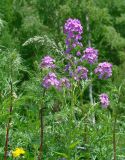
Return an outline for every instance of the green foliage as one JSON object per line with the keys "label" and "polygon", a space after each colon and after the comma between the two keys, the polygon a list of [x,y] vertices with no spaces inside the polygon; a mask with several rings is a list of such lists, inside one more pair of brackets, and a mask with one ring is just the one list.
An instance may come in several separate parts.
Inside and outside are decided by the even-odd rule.
{"label": "green foliage", "polygon": [[[125,76],[124,72],[125,68],[125,1],[123,0],[64,0],[9,0],[0,0],[0,87],[0,159],[3,160],[6,129],[6,125],[8,121],[11,96],[10,82],[12,82],[13,88],[13,94],[12,98],[13,102],[13,111],[9,137],[8,160],[12,159],[12,152],[17,147],[23,147],[26,153],[22,159],[31,160],[37,159],[39,150],[40,140],[40,131],[39,110],[44,103],[45,108],[44,113],[44,142],[43,151],[45,160],[53,160],[61,158],[65,158],[71,160],[80,160],[84,159],[101,160],[110,160],[113,158],[112,141],[114,118],[117,118],[116,134],[117,144],[117,159],[121,160],[125,159],[124,151],[125,147],[124,135],[125,129],[125,106]],[[53,89],[44,93],[46,94],[43,96],[44,91],[41,86],[43,74],[39,68],[39,64],[43,55],[50,55],[56,59],[58,74],[59,79],[64,73],[63,69],[65,61],[65,57],[63,55],[65,48],[64,43],[63,26],[66,19],[70,17],[80,19],[82,23],[84,31],[83,37],[84,43],[83,50],[87,45],[88,36],[86,26],[86,15],[88,14],[90,18],[91,39],[92,46],[98,49],[100,57],[99,61],[103,61],[107,60],[112,62],[113,66],[113,78],[105,83],[105,81],[97,81],[97,79],[93,79],[94,94],[96,103],[98,99],[97,93],[108,91],[111,100],[111,104],[108,110],[100,108],[99,104],[95,103],[95,106],[90,106],[88,98],[88,87],[91,82],[83,83],[75,86],[72,91],[63,90],[62,92],[57,92]],[[96,124],[92,125],[92,116],[94,112],[96,120]]]}

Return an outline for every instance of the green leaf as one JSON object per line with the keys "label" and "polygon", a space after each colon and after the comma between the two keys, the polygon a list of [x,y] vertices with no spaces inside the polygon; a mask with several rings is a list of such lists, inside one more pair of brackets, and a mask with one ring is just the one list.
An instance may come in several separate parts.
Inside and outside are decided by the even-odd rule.
{"label": "green leaf", "polygon": [[69,158],[67,154],[58,152],[53,152],[60,156],[64,157],[65,158]]}
{"label": "green leaf", "polygon": [[74,149],[79,143],[79,141],[72,143],[69,147],[70,149]]}

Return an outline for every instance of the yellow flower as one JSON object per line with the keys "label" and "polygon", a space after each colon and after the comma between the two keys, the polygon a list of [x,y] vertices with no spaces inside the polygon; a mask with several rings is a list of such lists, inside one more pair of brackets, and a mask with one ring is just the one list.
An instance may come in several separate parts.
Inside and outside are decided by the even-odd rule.
{"label": "yellow flower", "polygon": [[25,154],[25,152],[23,148],[16,148],[13,152],[12,150],[12,154],[14,158],[19,157],[21,155]]}

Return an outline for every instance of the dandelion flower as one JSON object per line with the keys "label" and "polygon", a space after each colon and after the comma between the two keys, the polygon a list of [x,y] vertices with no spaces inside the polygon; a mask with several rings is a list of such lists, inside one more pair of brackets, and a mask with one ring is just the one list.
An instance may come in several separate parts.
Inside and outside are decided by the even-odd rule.
{"label": "dandelion flower", "polygon": [[16,148],[13,152],[12,150],[12,154],[14,158],[21,156],[19,155],[24,155],[25,153],[24,149],[22,148]]}

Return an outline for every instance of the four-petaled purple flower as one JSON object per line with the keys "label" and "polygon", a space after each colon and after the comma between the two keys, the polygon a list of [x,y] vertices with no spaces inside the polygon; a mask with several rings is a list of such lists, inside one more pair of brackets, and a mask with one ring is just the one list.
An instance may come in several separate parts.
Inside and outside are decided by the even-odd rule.
{"label": "four-petaled purple flower", "polygon": [[98,64],[97,68],[95,70],[95,74],[98,74],[99,79],[106,79],[112,76],[112,64],[111,64],[107,62],[103,62],[103,63]]}
{"label": "four-petaled purple flower", "polygon": [[43,82],[42,83],[43,87],[45,87],[47,89],[51,87],[52,86],[56,87],[57,89],[59,86],[59,80],[58,80],[56,75],[54,74],[56,73],[50,73],[52,72],[48,73],[48,75],[47,75],[43,78]]}
{"label": "four-petaled purple flower", "polygon": [[85,67],[81,66],[78,66],[77,69],[76,69],[74,74],[73,75],[74,79],[78,81],[79,80],[85,79],[86,81],[87,77],[88,71]]}
{"label": "four-petaled purple flower", "polygon": [[100,102],[102,106],[102,107],[107,108],[108,107],[110,102],[109,99],[108,95],[105,93],[101,93],[103,94],[99,95]]}
{"label": "four-petaled purple flower", "polygon": [[82,58],[83,60],[87,60],[89,64],[95,64],[93,63],[97,62],[98,58],[98,51],[96,49],[89,47],[91,48],[86,48],[84,52],[84,54]]}
{"label": "four-petaled purple flower", "polygon": [[54,65],[55,61],[55,60],[49,56],[45,56],[42,60],[40,66],[42,68],[55,68],[55,63]]}

